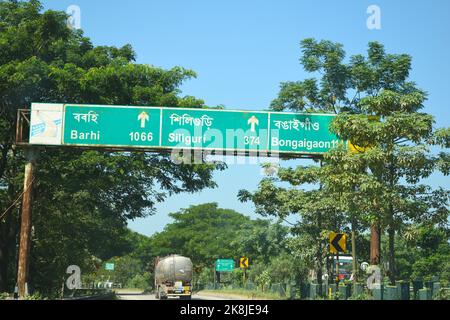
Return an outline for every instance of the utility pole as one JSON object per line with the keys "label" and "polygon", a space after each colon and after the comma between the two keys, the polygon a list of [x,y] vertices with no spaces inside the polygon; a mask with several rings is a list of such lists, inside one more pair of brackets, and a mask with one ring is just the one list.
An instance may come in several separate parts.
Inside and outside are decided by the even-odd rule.
{"label": "utility pole", "polygon": [[31,148],[25,150],[25,154],[27,162],[25,167],[24,184],[22,205],[21,220],[19,255],[18,266],[17,281],[19,294],[19,298],[23,298],[28,294],[27,289],[28,272],[30,248],[31,236],[32,218],[31,216],[32,194],[34,178],[35,164],[36,150]]}

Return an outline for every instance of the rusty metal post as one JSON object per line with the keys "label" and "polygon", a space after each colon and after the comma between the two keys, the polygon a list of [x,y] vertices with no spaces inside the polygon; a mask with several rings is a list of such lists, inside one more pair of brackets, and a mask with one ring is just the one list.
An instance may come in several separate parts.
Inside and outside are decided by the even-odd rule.
{"label": "rusty metal post", "polygon": [[31,214],[32,200],[32,193],[34,178],[34,172],[36,152],[33,148],[25,149],[25,153],[27,161],[25,168],[24,185],[22,205],[20,238],[19,253],[18,267],[17,280],[19,295],[20,298],[24,298],[27,293],[28,267],[29,261],[30,247],[32,220]]}

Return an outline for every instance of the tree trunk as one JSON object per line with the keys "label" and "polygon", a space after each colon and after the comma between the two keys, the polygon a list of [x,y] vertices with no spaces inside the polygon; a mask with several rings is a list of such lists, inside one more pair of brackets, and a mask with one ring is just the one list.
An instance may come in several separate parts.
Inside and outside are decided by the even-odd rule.
{"label": "tree trunk", "polygon": [[15,254],[17,229],[17,217],[11,211],[0,228],[0,292],[8,292],[13,289],[11,288],[12,283],[9,275],[15,262]]}
{"label": "tree trunk", "polygon": [[12,251],[15,247],[15,236],[16,236],[14,208],[11,208],[6,214],[2,222],[0,222],[0,292],[9,292],[10,288],[8,286],[8,273],[10,269],[11,255]]}
{"label": "tree trunk", "polygon": [[[0,292],[8,292],[8,268],[9,270],[11,244],[14,240],[15,232],[14,234],[13,219],[13,214],[14,208],[10,208],[5,214],[3,221],[0,221]],[[0,169],[0,180],[4,179],[5,173],[7,170],[8,158],[8,154],[11,148],[11,144],[5,144],[1,146]],[[15,194],[13,190],[13,186],[10,184],[8,188],[8,192],[11,200],[13,200]],[[14,126],[10,128],[13,130]]]}
{"label": "tree trunk", "polygon": [[395,231],[393,227],[390,227],[388,231],[389,241],[389,277],[390,283],[391,285],[395,285],[396,279],[396,274],[395,253]]}
{"label": "tree trunk", "polygon": [[380,263],[380,251],[381,247],[380,236],[380,228],[378,224],[377,223],[373,223],[371,227],[371,231],[370,252],[370,264],[373,265],[379,265]]}
{"label": "tree trunk", "polygon": [[[7,292],[8,290],[7,285],[7,281],[9,261],[9,250],[8,245],[5,238],[2,236],[0,240],[0,292]],[[5,230],[5,225],[0,228],[2,234],[3,236]]]}
{"label": "tree trunk", "polygon": [[7,169],[8,159],[8,154],[10,150],[10,146],[8,145],[3,145],[1,149],[0,168],[0,178],[1,180],[4,176]]}
{"label": "tree trunk", "polygon": [[[389,258],[388,256],[389,265],[388,272],[391,285],[395,285],[396,278],[395,253],[395,239],[394,208],[392,200],[390,200],[389,209],[389,223],[388,227],[389,249]],[[393,155],[391,155],[390,171],[390,187],[392,192],[395,187],[395,163],[394,165],[395,160]]]}
{"label": "tree trunk", "polygon": [[320,296],[323,292],[322,287],[323,287],[322,278],[323,263],[322,254],[322,240],[320,237],[320,230],[322,230],[322,215],[319,211],[318,215],[318,219],[317,222],[319,232],[318,239],[319,245],[318,243],[318,248],[316,257],[317,261],[317,279],[319,286]]}

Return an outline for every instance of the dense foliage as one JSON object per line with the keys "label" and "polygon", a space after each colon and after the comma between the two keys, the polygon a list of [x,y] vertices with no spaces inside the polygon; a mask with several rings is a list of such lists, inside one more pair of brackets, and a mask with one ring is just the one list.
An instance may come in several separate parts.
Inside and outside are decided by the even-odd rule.
{"label": "dense foliage", "polygon": [[[388,54],[382,45],[375,42],[369,43],[367,56],[353,55],[347,63],[342,45],[328,41],[318,41],[307,39],[301,42],[302,53],[301,62],[306,71],[320,75],[320,79],[313,78],[298,82],[283,83],[278,98],[273,101],[272,108],[279,111],[287,109],[297,111],[337,113],[337,117],[330,129],[346,141],[350,141],[357,147],[350,153],[346,145],[330,152],[316,165],[281,169],[277,176],[264,179],[255,193],[243,191],[239,194],[241,200],[254,202],[260,214],[284,217],[291,214],[299,214],[301,218],[297,228],[299,253],[316,266],[318,280],[321,281],[323,262],[328,250],[326,240],[330,231],[351,231],[354,238],[365,232],[371,225],[388,233],[388,248],[383,256],[390,282],[394,283],[400,274],[396,264],[395,243],[396,235],[405,233],[412,228],[439,228],[448,233],[449,203],[449,191],[443,188],[434,189],[424,181],[438,170],[445,175],[449,174],[449,153],[435,151],[437,147],[448,148],[450,137],[448,129],[435,129],[433,116],[420,112],[426,100],[426,94],[408,79],[411,68],[411,57],[407,55]],[[279,181],[290,184],[289,188],[278,186]],[[443,260],[446,265],[450,263],[444,254]],[[311,190],[311,184],[317,187]]]}
{"label": "dense foliage", "polygon": [[196,285],[204,285],[214,282],[214,264],[217,259],[231,259],[235,260],[236,271],[227,277],[232,283],[242,285],[242,270],[239,270],[238,261],[243,255],[250,258],[250,268],[248,272],[248,279],[256,284],[289,282],[294,280],[298,281],[307,279],[308,269],[300,260],[292,256],[292,252],[289,247],[290,235],[289,228],[280,223],[275,223],[268,220],[253,220],[233,210],[219,208],[216,203],[208,203],[200,205],[193,206],[168,215],[174,220],[166,226],[164,230],[150,237],[145,237],[130,232],[135,247],[130,254],[111,259],[118,266],[112,274],[100,269],[94,277],[98,279],[112,277],[111,279],[128,287],[133,287],[139,284],[138,288],[147,289],[152,287],[155,258],[175,254],[183,255],[193,260]]}
{"label": "dense foliage", "polygon": [[[219,208],[215,202],[194,206],[169,214],[173,221],[161,232],[148,238],[127,230],[127,221],[152,215],[157,204],[173,194],[198,191],[216,186],[212,178],[214,170],[226,169],[222,164],[180,164],[172,162],[168,156],[146,153],[113,153],[72,149],[41,148],[37,150],[37,165],[34,192],[30,271],[30,290],[50,297],[59,295],[69,265],[80,265],[85,283],[110,279],[127,287],[151,288],[155,257],[173,254],[185,255],[193,259],[197,283],[213,282],[213,262],[220,258],[238,259],[244,255],[251,258],[247,278],[261,288],[271,283],[300,282],[312,276],[320,280],[328,254],[327,239],[329,231],[342,231],[353,235],[358,263],[369,259],[369,227],[381,228],[382,265],[391,280],[438,276],[445,280],[450,278],[449,190],[442,188],[433,189],[426,181],[435,172],[449,175],[449,157],[445,150],[450,146],[450,129],[436,129],[433,117],[422,111],[428,95],[409,80],[412,58],[405,54],[388,54],[382,45],[375,42],[369,43],[367,55],[353,55],[347,62],[342,44],[307,39],[301,42],[301,64],[313,77],[302,81],[282,83],[279,95],[272,103],[272,110],[333,113],[339,115],[330,129],[356,146],[356,152],[349,153],[345,146],[331,152],[314,165],[280,169],[278,173],[262,180],[256,192],[242,191],[238,197],[243,201],[252,201],[260,215],[281,220],[294,213],[300,217],[294,227],[267,220],[253,220],[233,210]],[[29,107],[32,102],[44,102],[185,107],[206,107],[201,99],[181,96],[180,85],[196,76],[195,72],[179,67],[167,70],[134,62],[137,56],[129,44],[122,47],[96,46],[81,32],[66,28],[66,13],[50,10],[43,12],[40,1],[0,0],[0,291],[12,292],[15,285],[20,204],[26,152],[14,145],[17,109]],[[242,284],[242,271],[238,269],[229,276],[233,282]],[[115,272],[103,270],[106,261],[116,263]]]}
{"label": "dense foliage", "polygon": [[[40,1],[0,1],[0,209],[7,210],[0,221],[0,291],[13,291],[16,268],[16,251],[20,205],[10,206],[20,195],[22,188],[24,161],[24,151],[14,147],[17,108],[30,108],[30,102],[43,102],[134,105],[183,107],[204,107],[203,101],[192,97],[180,97],[179,85],[196,76],[193,71],[177,67],[170,70],[135,63],[135,53],[128,44],[120,48],[94,45],[81,31],[67,29],[65,13],[50,10],[43,12]],[[214,169],[223,169],[223,165],[181,165],[173,163],[167,156],[148,154],[109,153],[103,152],[44,148],[38,150],[37,170],[34,190],[32,256],[30,267],[30,282],[35,290],[48,293],[59,289],[67,267],[75,263],[87,271],[94,268],[96,259],[103,260],[130,250],[126,237],[126,220],[152,215],[157,202],[163,201],[168,195],[183,192],[193,192],[216,186],[211,177]]]}

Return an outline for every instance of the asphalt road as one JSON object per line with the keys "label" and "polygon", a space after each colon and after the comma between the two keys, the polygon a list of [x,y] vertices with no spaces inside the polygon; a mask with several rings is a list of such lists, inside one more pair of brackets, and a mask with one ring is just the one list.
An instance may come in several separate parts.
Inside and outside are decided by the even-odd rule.
{"label": "asphalt road", "polygon": [[[148,301],[159,300],[157,299],[156,299],[154,294],[146,294],[139,292],[126,292],[121,291],[117,295],[120,300]],[[231,300],[233,299],[216,296],[210,296],[194,295],[191,300],[213,300],[220,301],[227,300]],[[178,298],[169,298],[169,300],[178,300]]]}

